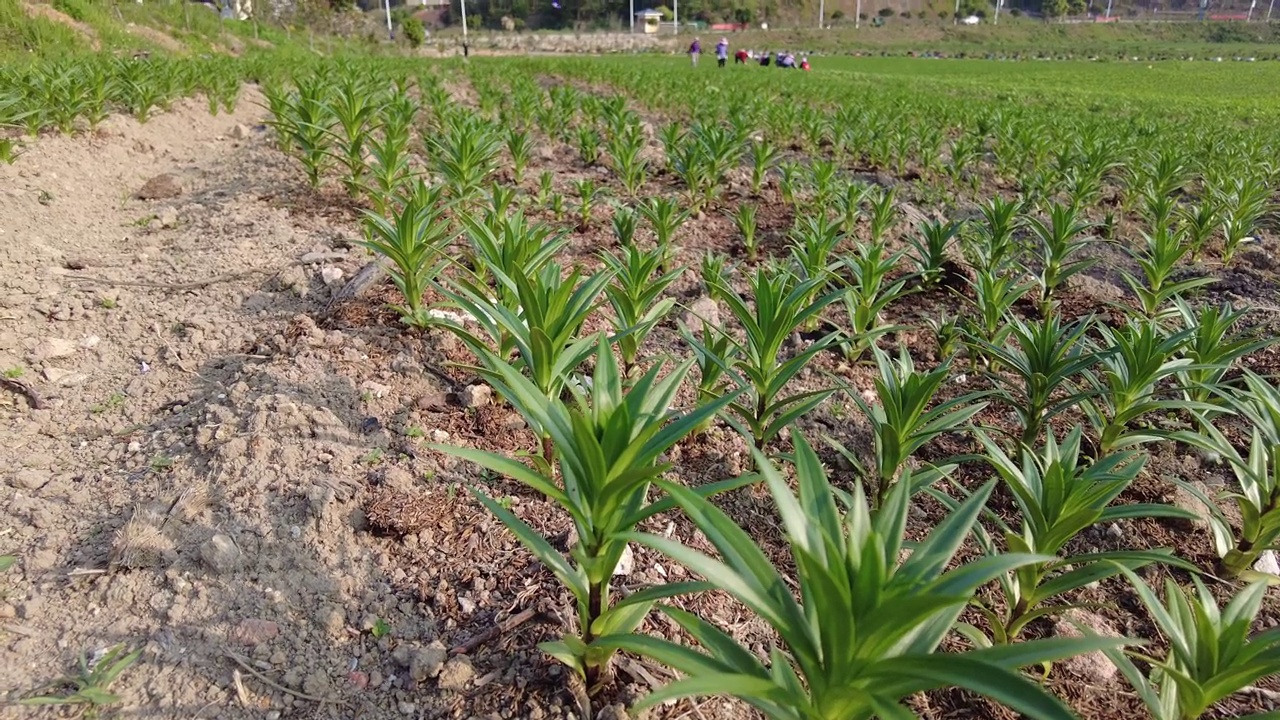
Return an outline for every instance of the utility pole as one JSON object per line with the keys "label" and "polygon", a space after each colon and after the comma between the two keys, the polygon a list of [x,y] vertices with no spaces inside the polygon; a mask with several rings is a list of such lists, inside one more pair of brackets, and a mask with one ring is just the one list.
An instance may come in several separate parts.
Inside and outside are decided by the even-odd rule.
{"label": "utility pole", "polygon": [[993,22],[993,25],[998,23],[999,18],[1001,9],[1003,5],[1003,0],[996,0],[996,4]]}
{"label": "utility pole", "polygon": [[678,34],[679,27],[678,12],[678,0],[673,0],[673,34]]}
{"label": "utility pole", "polygon": [[389,40],[394,40],[394,34],[390,10],[390,0],[384,0],[384,5],[386,16],[386,23],[388,32]]}
{"label": "utility pole", "polygon": [[1111,16],[1112,6],[1112,0],[1108,0],[1106,9],[1105,16],[1108,20]]}
{"label": "utility pole", "polygon": [[856,4],[855,15],[855,29],[858,29],[860,27],[861,17],[861,0],[857,0]]}
{"label": "utility pole", "polygon": [[1258,0],[1252,0],[1250,5],[1248,11],[1246,18],[1246,22],[1251,22],[1252,13],[1256,6]]}
{"label": "utility pole", "polygon": [[634,0],[631,0],[630,5],[630,32],[634,35],[634,21],[635,17],[634,4]]}
{"label": "utility pole", "polygon": [[959,20],[960,4],[960,0],[956,0],[954,13],[953,14],[953,24],[958,24]]}
{"label": "utility pole", "polygon": [[1271,0],[1269,5],[1268,10],[1266,17],[1266,22],[1270,23],[1272,15],[1272,11],[1276,0]]}
{"label": "utility pole", "polygon": [[824,25],[825,13],[825,0],[820,0],[819,6],[818,23],[818,29],[822,29]]}
{"label": "utility pole", "polygon": [[461,15],[462,19],[463,41],[464,58],[468,58],[469,54],[468,35],[467,16],[465,4],[467,0],[460,0]]}

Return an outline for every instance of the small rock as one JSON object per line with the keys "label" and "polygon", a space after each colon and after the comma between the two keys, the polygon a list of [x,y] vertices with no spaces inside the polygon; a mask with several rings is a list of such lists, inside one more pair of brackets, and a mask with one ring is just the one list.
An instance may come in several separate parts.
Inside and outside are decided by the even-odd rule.
{"label": "small rock", "polygon": [[629,716],[624,705],[620,703],[606,706],[600,709],[596,715],[596,720],[629,720]]}
{"label": "small rock", "polygon": [[17,613],[16,609],[13,605],[6,603],[0,603],[0,619],[12,619],[16,617]]}
{"label": "small rock", "polygon": [[437,639],[425,647],[410,652],[408,665],[410,677],[416,682],[421,682],[428,678],[434,678],[440,675],[447,658],[447,648]]}
{"label": "small rock", "polygon": [[69,340],[57,338],[43,338],[30,354],[32,360],[36,362],[72,356],[77,352],[77,344]]}
{"label": "small rock", "polygon": [[391,465],[384,468],[373,477],[387,488],[404,492],[413,492],[417,487],[417,482],[412,474],[406,470],[397,466]]}
{"label": "small rock", "polygon": [[429,437],[433,443],[443,443],[450,439],[449,433],[439,429],[430,430]]}
{"label": "small rock", "polygon": [[463,689],[475,678],[475,671],[469,659],[465,656],[460,656],[451,660],[444,665],[439,674],[438,685],[440,689],[458,691]]}
{"label": "small rock", "polygon": [[224,534],[216,534],[202,545],[200,550],[201,558],[213,569],[218,572],[227,572],[235,568],[239,561],[241,552],[239,548],[230,537]]}
{"label": "small rock", "polygon": [[712,328],[721,328],[718,304],[714,299],[704,296],[694,301],[689,307],[683,318],[684,325],[695,334],[699,332],[704,321]]}
{"label": "small rock", "polygon": [[322,268],[320,272],[322,281],[327,285],[333,285],[341,281],[345,275],[341,268],[331,266]]}
{"label": "small rock", "polygon": [[401,714],[406,715],[413,715],[416,711],[416,704],[408,701],[400,701],[398,704],[398,709]]}
{"label": "small rock", "polygon": [[[1054,627],[1055,634],[1061,637],[1076,638],[1085,636],[1076,626],[1085,627],[1096,635],[1107,637],[1121,637],[1108,621],[1098,616],[1079,609],[1066,611]],[[1063,667],[1072,673],[1091,682],[1105,682],[1115,677],[1119,669],[1100,651],[1094,651],[1086,654],[1075,656],[1061,662]]]}
{"label": "small rock", "polygon": [[165,207],[157,212],[157,220],[161,228],[175,228],[178,224],[178,214],[176,209],[172,207]]}
{"label": "small rock", "polygon": [[370,683],[370,679],[367,673],[356,670],[348,673],[347,676],[348,681],[356,688],[362,690],[366,689]]}
{"label": "small rock", "polygon": [[1260,555],[1252,568],[1259,572],[1280,576],[1280,562],[1278,562],[1275,552],[1271,550],[1267,550]]}
{"label": "small rock", "polygon": [[16,488],[30,490],[38,490],[51,481],[52,477],[50,472],[34,469],[22,469],[13,474],[10,479],[12,486]]}
{"label": "small rock", "polygon": [[249,127],[243,124],[236,124],[229,133],[231,137],[236,140],[245,140],[249,138],[251,134],[251,131]]}
{"label": "small rock", "polygon": [[[1192,492],[1181,485],[1169,480],[1172,486],[1166,496],[1166,501],[1176,507],[1194,514],[1196,519],[1173,518],[1167,521],[1171,526],[1184,530],[1208,528],[1214,511]],[[1217,503],[1217,508],[1225,515],[1229,522],[1237,524],[1241,521],[1237,504],[1229,501]],[[1219,493],[1204,482],[1198,480],[1188,483],[1206,497],[1212,500]]]}
{"label": "small rock", "polygon": [[322,695],[326,694],[329,686],[329,680],[324,672],[318,670],[313,672],[304,679],[302,683],[302,688],[304,692],[313,695]]}
{"label": "small rock", "polygon": [[57,385],[68,387],[81,384],[88,379],[87,375],[73,371],[57,368],[50,367],[45,369],[42,373],[46,380]]}
{"label": "small rock", "polygon": [[33,596],[28,598],[26,602],[20,604],[17,608],[18,617],[25,620],[30,620],[35,618],[40,612],[44,605],[43,599],[37,596]]}
{"label": "small rock", "polygon": [[383,684],[383,677],[380,671],[374,670],[368,674],[368,682],[371,687],[378,688]]}
{"label": "small rock", "polygon": [[182,194],[183,190],[181,185],[177,178],[171,174],[166,173],[154,177],[149,180],[139,189],[135,195],[136,199],[147,200],[168,199],[177,197]]}
{"label": "small rock", "polygon": [[612,573],[614,577],[627,576],[633,572],[634,568],[634,554],[629,543],[624,549],[617,565]]}
{"label": "small rock", "polygon": [[1107,537],[1114,540],[1121,540],[1124,534],[1123,530],[1118,523],[1112,523],[1107,527],[1106,532]]}
{"label": "small rock", "polygon": [[389,386],[371,381],[367,381],[361,384],[361,390],[375,398],[383,398],[392,390]]}
{"label": "small rock", "polygon": [[307,495],[309,508],[313,516],[318,517],[323,517],[325,509],[334,498],[334,491],[331,487],[324,485],[317,484],[309,488]]}
{"label": "small rock", "polygon": [[477,608],[475,601],[468,597],[463,596],[458,598],[458,602],[460,610],[464,615],[473,615]]}
{"label": "small rock", "polygon": [[276,637],[279,633],[280,629],[278,624],[272,621],[254,618],[250,618],[241,621],[231,630],[229,638],[232,642],[242,645],[255,646],[266,642]]}
{"label": "small rock", "polygon": [[392,659],[399,665],[403,667],[408,667],[411,663],[415,655],[416,649],[413,645],[406,643],[400,643],[392,652]]}
{"label": "small rock", "polygon": [[463,406],[469,408],[478,408],[487,406],[490,402],[492,397],[492,389],[486,385],[478,384],[468,386],[459,394],[459,398]]}
{"label": "small rock", "polygon": [[415,401],[415,405],[418,409],[432,411],[442,411],[448,408],[448,403],[447,395],[444,392],[434,391],[418,397]]}

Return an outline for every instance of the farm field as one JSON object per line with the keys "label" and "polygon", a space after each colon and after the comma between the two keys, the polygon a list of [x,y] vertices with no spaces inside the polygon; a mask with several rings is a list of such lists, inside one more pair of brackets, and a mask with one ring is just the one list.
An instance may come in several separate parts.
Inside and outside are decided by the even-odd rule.
{"label": "farm field", "polygon": [[1280,512],[1280,263],[1280,116],[1274,63],[1006,62],[896,58],[819,59],[810,74],[664,58],[474,58],[469,62],[261,53],[216,58],[78,56],[0,65],[0,468],[0,558],[0,697],[18,717],[56,717],[87,707],[123,717],[360,718],[1227,718],[1277,710]]}

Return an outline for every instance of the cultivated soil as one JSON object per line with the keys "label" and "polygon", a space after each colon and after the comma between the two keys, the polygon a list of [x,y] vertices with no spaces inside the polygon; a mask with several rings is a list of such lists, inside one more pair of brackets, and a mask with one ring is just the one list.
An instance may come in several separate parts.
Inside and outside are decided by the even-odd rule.
{"label": "cultivated soil", "polygon": [[[187,100],[143,126],[116,116],[90,135],[38,139],[15,165],[0,167],[0,365],[14,381],[0,397],[0,554],[17,555],[18,565],[0,577],[0,701],[33,696],[113,645],[142,650],[141,658],[115,685],[120,716],[167,718],[578,718],[579,687],[534,645],[561,633],[574,613],[567,594],[466,491],[477,484],[564,548],[569,522],[529,491],[424,447],[437,441],[505,452],[533,451],[537,443],[518,416],[475,389],[466,352],[444,332],[408,333],[382,305],[396,297],[385,283],[353,300],[332,300],[370,257],[358,247],[356,209],[329,185],[318,196],[303,186],[298,166],[270,144],[257,94],[249,90],[232,115],[208,116],[202,103]],[[1094,661],[1056,664],[1047,682],[1085,717],[1103,720],[1142,711],[1121,678]],[[1208,569],[1212,555],[1204,525],[1131,522],[1091,534],[1076,550],[1171,546]],[[740,474],[751,464],[743,440],[721,425],[671,452],[678,478],[696,485]],[[1127,501],[1177,501],[1165,474],[1222,486],[1230,474],[1182,448],[1161,445]],[[1276,281],[1272,237],[1210,290],[1211,297],[1273,303]],[[1081,600],[1115,605],[1087,618],[1105,630],[1154,638],[1155,630],[1123,583],[1104,583]],[[767,493],[752,487],[720,500],[782,566],[788,563]],[[719,594],[681,601],[763,654],[774,641],[764,624]],[[606,718],[671,675],[653,664],[623,658],[596,711]],[[840,394],[802,422],[808,438],[829,435],[862,450],[869,442],[850,399]],[[962,692],[919,697],[914,709],[929,718],[1010,718],[1014,715]],[[708,250],[730,252],[730,221],[712,212],[682,230],[683,260],[694,264]],[[1100,312],[1123,297],[1113,278],[1100,271],[1073,286],[1064,305],[1072,316]],[[800,383],[816,386],[840,376],[857,392],[871,388],[872,370],[824,352]],[[737,701],[675,702],[652,713],[663,718],[757,718]],[[685,575],[655,554],[638,549],[620,588],[635,588]],[[950,292],[912,296],[893,312],[895,321],[914,323],[960,305]],[[559,187],[587,174],[567,148],[545,148],[528,176],[556,169]],[[765,249],[781,253],[790,213],[772,198],[760,208]],[[573,236],[572,253],[585,260],[610,240],[603,207],[593,230]],[[710,549],[685,520],[657,517],[646,528]],[[898,334],[925,368],[938,361],[936,344],[926,331]],[[1274,694],[1261,689],[1222,706],[1222,717],[1270,708]],[[923,454],[929,460],[977,449],[967,438],[942,438]],[[701,299],[696,272],[690,271],[670,289],[686,307]],[[910,522],[917,539],[943,513],[926,501]],[[680,352],[673,321],[655,331],[654,347]],[[677,639],[676,627],[655,614],[644,631]],[[852,473],[823,449],[837,483],[847,487]],[[1277,354],[1266,350],[1250,363],[1273,373]],[[1008,425],[1007,411],[990,409],[979,420]],[[1029,627],[1030,637],[1054,633],[1054,621]],[[972,381],[949,384],[948,395],[977,388]],[[975,468],[960,479],[970,485],[988,478]],[[1007,514],[1012,502],[998,493],[993,506]],[[1273,597],[1260,624],[1278,620]],[[5,708],[24,717],[59,712]]]}

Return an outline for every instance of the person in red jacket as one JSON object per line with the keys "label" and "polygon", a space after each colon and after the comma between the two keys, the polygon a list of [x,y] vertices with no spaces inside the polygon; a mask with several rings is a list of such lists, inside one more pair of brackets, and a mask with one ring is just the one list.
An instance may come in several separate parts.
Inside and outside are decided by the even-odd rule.
{"label": "person in red jacket", "polygon": [[748,51],[744,49],[739,49],[735,54],[735,64],[746,64],[749,57]]}
{"label": "person in red jacket", "polygon": [[810,64],[806,56],[801,58],[800,68],[804,71],[810,71]]}

